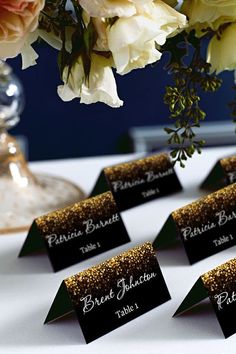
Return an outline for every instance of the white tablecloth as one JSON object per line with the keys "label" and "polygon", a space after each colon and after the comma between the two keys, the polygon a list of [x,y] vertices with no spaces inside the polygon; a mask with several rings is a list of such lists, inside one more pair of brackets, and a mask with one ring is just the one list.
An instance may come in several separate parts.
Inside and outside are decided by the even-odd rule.
{"label": "white tablecloth", "polygon": [[[43,325],[45,317],[61,282],[65,278],[115,255],[131,247],[149,240],[153,240],[171,211],[192,201],[203,194],[197,188],[217,159],[236,152],[236,147],[205,149],[204,153],[193,158],[184,169],[177,167],[177,172],[184,187],[183,192],[151,202],[121,213],[132,241],[126,245],[116,248],[59,272],[53,273],[46,255],[31,256],[19,259],[17,256],[27,233],[4,236],[0,236],[0,354],[19,353],[25,354],[62,353],[118,354],[122,353],[189,354],[198,354],[202,352],[209,354],[235,354],[236,348],[236,334],[225,340],[211,307],[207,301],[200,305],[194,310],[177,318],[171,317],[199,275],[236,256],[235,247],[231,248],[202,261],[192,266],[188,264],[186,256],[181,245],[158,252],[158,258],[172,298],[173,299],[108,334],[89,344],[85,344],[79,325],[74,315],[57,321],[49,325]],[[102,167],[127,160],[127,156],[102,157],[31,163],[32,171],[45,172],[66,177],[82,186],[86,192],[90,191]],[[96,324],[99,326],[99,317]]]}

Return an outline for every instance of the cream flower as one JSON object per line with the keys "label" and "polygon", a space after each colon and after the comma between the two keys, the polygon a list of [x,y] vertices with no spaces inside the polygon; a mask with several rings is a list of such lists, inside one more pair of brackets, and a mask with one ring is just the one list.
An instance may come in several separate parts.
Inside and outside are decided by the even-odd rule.
{"label": "cream flower", "polygon": [[160,0],[157,0],[152,3],[145,5],[141,8],[141,12],[142,12],[151,19],[156,22],[160,30],[159,34],[156,38],[156,42],[160,45],[164,44],[167,38],[171,37],[185,28],[187,24],[186,16],[180,13],[167,4]]}
{"label": "cream flower", "polygon": [[[25,69],[29,67],[37,64],[36,61],[38,59],[38,55],[34,49],[33,49],[32,45],[39,37],[41,38],[52,47],[58,50],[61,50],[62,46],[62,41],[60,37],[53,32],[48,32],[42,29],[36,29],[36,30],[30,33],[26,37],[24,44],[21,50],[22,64],[22,69]],[[72,48],[71,37],[74,30],[70,27],[66,27],[66,38],[65,47],[68,52],[71,52]]]}
{"label": "cream flower", "polygon": [[[38,32],[38,36],[42,38],[45,42],[55,49],[57,50],[61,50],[62,48],[62,41],[59,34],[56,34],[56,33],[52,31],[48,32],[46,30],[42,29],[38,29],[37,32]],[[74,32],[74,28],[67,26],[65,29],[65,47],[68,52],[70,52],[72,51],[72,47],[71,38]]]}
{"label": "cream flower", "polygon": [[171,35],[181,28],[185,26],[186,22],[186,18],[184,15],[180,14],[162,1],[155,1],[157,2],[139,6],[137,6],[138,14],[128,18],[119,18],[112,26],[107,29],[108,44],[109,48],[113,55],[114,62],[118,73],[123,75],[137,68],[142,68],[149,64],[153,63],[160,59],[161,54],[156,48],[156,43],[162,46],[165,42],[167,37]]}
{"label": "cream flower", "polygon": [[17,56],[21,51],[25,44],[26,44],[28,35],[36,29],[38,24],[38,17],[40,12],[43,8],[46,0],[0,0],[0,58],[4,59]]}
{"label": "cream flower", "polygon": [[108,31],[108,46],[113,55],[115,66],[119,74],[125,74],[136,68],[141,68],[160,59],[161,53],[155,49],[155,37],[159,34],[158,28],[155,22],[141,15],[136,15],[129,18],[120,18],[115,23]]}
{"label": "cream flower", "polygon": [[119,99],[117,92],[115,79],[112,71],[111,66],[110,60],[99,55],[93,54],[92,59],[90,72],[88,80],[85,80],[84,70],[80,57],[71,69],[70,73],[68,73],[68,67],[65,68],[63,72],[63,77],[64,85],[58,86],[58,93],[62,100],[69,101],[75,98],[81,98],[80,102],[87,104],[99,102],[102,102],[112,107],[119,107],[123,105],[123,101]]}
{"label": "cream flower", "polygon": [[229,22],[234,22],[236,19],[236,0],[185,0],[180,10],[187,15],[189,19],[189,23],[190,29],[195,28],[199,36],[203,34],[202,30],[203,30],[209,27],[216,31],[222,24]]}
{"label": "cream flower", "polygon": [[236,23],[232,23],[225,29],[219,40],[216,35],[212,38],[209,44],[207,54],[207,60],[212,66],[212,71],[218,73],[219,73],[225,70],[235,70],[236,68]]}
{"label": "cream flower", "polygon": [[21,50],[22,65],[22,69],[25,69],[29,67],[37,64],[36,61],[38,59],[38,55],[31,45],[38,39],[38,30],[35,31],[31,33],[29,33],[27,37]]}
{"label": "cream flower", "polygon": [[97,33],[97,40],[94,49],[100,51],[109,51],[108,45],[107,32],[107,26],[104,19],[102,18],[92,18],[93,23],[96,31]]}
{"label": "cream flower", "polygon": [[135,14],[136,14],[136,5],[138,4],[142,4],[150,2],[152,2],[152,0],[92,0],[94,1],[88,0],[78,0],[79,3],[86,12],[92,17],[104,17],[108,18],[115,17],[129,17]]}

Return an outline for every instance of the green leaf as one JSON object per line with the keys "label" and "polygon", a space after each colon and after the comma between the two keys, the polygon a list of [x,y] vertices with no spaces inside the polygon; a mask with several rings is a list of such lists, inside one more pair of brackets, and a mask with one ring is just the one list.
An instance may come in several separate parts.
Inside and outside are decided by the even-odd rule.
{"label": "green leaf", "polygon": [[97,40],[98,36],[96,30],[92,21],[90,21],[86,29],[84,30],[83,37],[86,53],[89,57],[90,56],[93,48]]}
{"label": "green leaf", "polygon": [[167,134],[173,133],[175,131],[172,129],[167,127],[163,129],[167,132]]}
{"label": "green leaf", "polygon": [[170,154],[172,158],[176,158],[178,151],[179,150],[172,150],[170,153]]}

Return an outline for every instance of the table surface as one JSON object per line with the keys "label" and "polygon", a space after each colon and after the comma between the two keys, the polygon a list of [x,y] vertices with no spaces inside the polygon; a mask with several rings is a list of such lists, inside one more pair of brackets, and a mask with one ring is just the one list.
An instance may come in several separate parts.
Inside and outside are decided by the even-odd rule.
{"label": "table surface", "polygon": [[[61,282],[65,278],[115,255],[138,244],[153,240],[162,226],[170,212],[194,200],[202,195],[198,187],[210,169],[219,158],[235,153],[236,147],[210,148],[205,149],[202,155],[194,157],[187,165],[186,169],[176,168],[179,177],[184,186],[184,191],[179,193],[150,202],[124,212],[122,216],[132,241],[128,244],[124,245],[82,262],[57,273],[53,273],[46,255],[34,255],[19,259],[17,256],[27,233],[22,233],[0,237],[0,354],[29,353],[52,353],[82,353],[100,354],[113,353],[143,353],[168,354],[172,352],[176,354],[199,354],[203,349],[206,354],[235,354],[236,334],[225,340],[208,300],[182,316],[175,318],[171,317],[194,283],[201,274],[230,259],[235,257],[235,246],[190,267],[182,247],[178,245],[173,248],[159,251],[157,256],[172,298],[173,299],[87,345],[84,340],[75,315],[71,315],[47,325],[42,325]],[[77,183],[88,193],[91,189],[102,167],[108,166],[121,161],[126,161],[130,156],[117,156],[62,160],[32,163],[31,167],[33,171],[44,172],[65,177]],[[99,317],[96,324],[99,326]]]}

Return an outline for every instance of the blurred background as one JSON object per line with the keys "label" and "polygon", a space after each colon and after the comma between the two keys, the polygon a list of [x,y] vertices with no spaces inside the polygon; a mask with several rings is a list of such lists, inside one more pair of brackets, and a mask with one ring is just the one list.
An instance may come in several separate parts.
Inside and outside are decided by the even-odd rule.
{"label": "blurred background", "polygon": [[[38,64],[32,68],[22,71],[20,57],[8,61],[24,85],[26,100],[26,105],[19,124],[10,133],[18,137],[29,160],[41,160],[103,155],[145,150],[154,151],[166,149],[167,136],[162,127],[171,124],[168,107],[162,102],[166,84],[172,84],[171,78],[163,68],[167,58],[163,57],[159,63],[141,70],[136,70],[125,76],[116,76],[119,97],[124,100],[124,106],[118,109],[110,108],[103,104],[85,105],[76,100],[66,103],[57,96],[57,85],[61,84],[57,66],[57,52],[42,43],[35,48],[39,55]],[[232,72],[227,72],[221,75],[224,82],[218,93],[202,95],[201,105],[207,114],[207,124],[202,127],[201,136],[207,139],[208,145],[214,145],[231,144],[236,142],[236,138],[228,104],[235,97],[232,88],[234,79]]]}

